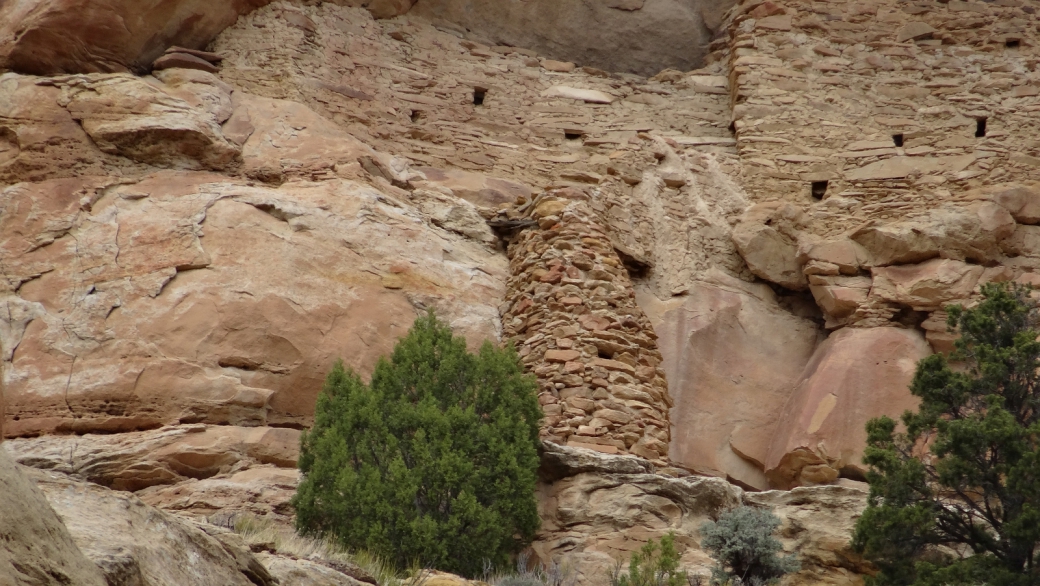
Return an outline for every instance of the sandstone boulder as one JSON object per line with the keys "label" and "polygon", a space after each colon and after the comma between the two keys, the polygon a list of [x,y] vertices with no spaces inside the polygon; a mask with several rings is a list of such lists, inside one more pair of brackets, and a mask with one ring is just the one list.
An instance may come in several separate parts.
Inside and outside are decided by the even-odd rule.
{"label": "sandstone boulder", "polygon": [[107,168],[125,168],[134,164],[130,161],[103,153],[69,112],[59,104],[63,91],[52,85],[39,85],[41,78],[5,73],[0,76],[0,148],[0,180],[5,184],[27,181],[105,174]]}
{"label": "sandstone boulder", "polygon": [[839,476],[861,478],[864,471],[861,458],[866,441],[865,424],[869,419],[883,415],[898,418],[905,410],[916,408],[918,399],[911,395],[908,388],[918,361],[932,353],[922,334],[914,330],[891,327],[874,328],[843,328],[833,333],[815,352],[802,374],[801,381],[786,407],[777,419],[771,447],[764,463],[766,474],[773,486],[780,488],[831,482]]}
{"label": "sandstone boulder", "polygon": [[345,574],[325,565],[304,559],[293,559],[285,556],[262,553],[256,556],[280,585],[305,586],[361,586],[365,584]]}
{"label": "sandstone boulder", "polygon": [[687,568],[702,568],[710,564],[708,556],[697,547],[699,526],[719,513],[740,503],[742,490],[719,478],[670,478],[655,474],[618,474],[585,472],[540,487],[539,507],[542,527],[532,547],[538,558],[546,561],[552,559],[573,570],[580,586],[600,584],[613,568],[616,560],[625,560],[648,540],[656,539],[675,530],[677,547],[683,554],[682,565]]}
{"label": "sandstone boulder", "polygon": [[947,258],[963,260],[969,259],[978,262],[993,261],[1001,259],[1000,242],[1012,235],[1015,229],[1015,222],[1006,209],[993,203],[987,202],[967,207],[957,207],[950,205],[932,210],[918,219],[865,226],[853,232],[850,237],[865,248],[870,254],[871,266],[878,266],[919,262],[940,256]]}
{"label": "sandstone boulder", "polygon": [[1040,223],[1040,193],[1036,186],[1014,185],[1004,185],[991,187],[984,192],[990,197],[993,202],[1005,208],[1014,218],[1016,222],[1023,224],[1035,224]]}
{"label": "sandstone boulder", "polygon": [[822,276],[813,275],[809,277],[810,290],[819,307],[831,320],[839,320],[848,316],[854,312],[867,300],[871,290],[872,280],[867,277],[856,277]]}
{"label": "sandstone boulder", "polygon": [[130,494],[118,492],[90,483],[76,481],[58,473],[28,469],[30,476],[68,527],[73,539],[86,555],[100,567],[109,584],[151,584],[171,586],[185,584],[220,584],[250,586],[275,585],[276,581],[242,543],[232,535],[209,535],[221,532],[215,527],[200,527],[146,505]]}
{"label": "sandstone boulder", "polygon": [[732,237],[733,241],[752,273],[761,278],[790,289],[803,290],[808,284],[798,257],[799,241],[798,228],[805,219],[800,211],[794,205],[771,202],[755,205],[748,209],[739,223],[733,230]]}
{"label": "sandstone boulder", "polygon": [[[675,298],[649,313],[657,334],[673,404],[670,415],[673,431],[669,454],[674,463],[693,469],[725,476],[746,486],[762,489],[770,487],[761,467],[768,451],[775,414],[783,409],[817,343],[818,330],[810,320],[798,317],[781,308],[773,292],[765,285],[742,285],[735,280],[728,285],[702,282],[692,284],[688,295]],[[653,306],[640,297],[643,307]]]}
{"label": "sandstone boulder", "polygon": [[788,491],[749,492],[744,494],[744,502],[749,505],[768,508],[783,521],[777,534],[786,551],[796,551],[802,566],[801,571],[785,579],[786,584],[817,584],[858,586],[863,584],[863,575],[874,571],[870,564],[851,549],[850,537],[856,521],[866,506],[868,485],[857,486],[835,486],[801,487]]}
{"label": "sandstone boulder", "polygon": [[981,266],[967,264],[961,261],[942,259],[933,259],[920,264],[879,267],[872,268],[873,284],[870,294],[884,300],[909,306],[915,309],[934,309],[946,302],[969,298],[985,269]]}
{"label": "sandstone boulder", "polygon": [[290,503],[300,481],[300,472],[294,468],[285,468],[268,465],[233,466],[231,471],[202,479],[187,479],[174,484],[155,485],[137,492],[137,496],[145,503],[164,510],[199,519],[206,519],[216,516],[230,517],[239,514],[247,514],[272,520],[292,528],[295,511]]}
{"label": "sandstone boulder", "polygon": [[[177,168],[200,168],[223,169],[239,156],[239,148],[222,137],[220,126],[224,119],[215,118],[213,111],[198,107],[166,91],[162,85],[126,74],[72,76],[57,82],[63,90],[59,102],[83,128],[103,152],[124,156],[138,162]],[[216,99],[230,103],[230,88],[212,76],[209,86],[223,95]]]}
{"label": "sandstone boulder", "polygon": [[1012,236],[1006,240],[1002,242],[1003,250],[1010,255],[1029,257],[1036,258],[1040,258],[1040,227],[1029,225],[1018,225]]}
{"label": "sandstone boulder", "polygon": [[[785,579],[785,584],[812,584],[842,586],[863,586],[861,574],[871,569],[849,549],[849,532],[867,502],[864,488],[835,486],[799,488],[791,492],[748,493],[718,478],[671,478],[654,472],[624,472],[631,457],[592,454],[580,449],[562,450],[548,445],[542,464],[550,463],[555,473],[542,475],[553,482],[539,484],[539,510],[544,523],[532,547],[538,561],[554,560],[573,572],[573,580],[580,586],[602,585],[618,562],[624,563],[645,543],[674,530],[682,568],[694,576],[706,576],[714,562],[700,547],[700,525],[739,504],[771,509],[782,521],[779,536],[786,552],[797,552],[802,563],[801,571]],[[559,470],[569,470],[574,473],[559,477]]]}
{"label": "sandstone boulder", "polygon": [[869,255],[863,247],[849,238],[842,237],[817,241],[807,240],[802,243],[798,251],[798,261],[803,264],[813,262],[834,265],[841,274],[854,275],[858,273],[860,269],[869,260]]}
{"label": "sandstone boulder", "polygon": [[[0,519],[0,583],[13,586],[47,586],[57,583],[91,586],[102,586],[107,582],[96,565],[83,554],[60,518],[55,513],[40,490],[30,481],[0,444]],[[0,383],[0,406],[3,400],[2,383]]]}

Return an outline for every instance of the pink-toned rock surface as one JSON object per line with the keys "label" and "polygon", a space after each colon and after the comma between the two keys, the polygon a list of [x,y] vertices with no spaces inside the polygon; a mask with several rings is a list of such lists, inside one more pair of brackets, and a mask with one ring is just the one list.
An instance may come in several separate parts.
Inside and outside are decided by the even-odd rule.
{"label": "pink-toned rock surface", "polygon": [[865,469],[861,459],[866,440],[865,424],[869,419],[883,415],[898,417],[903,411],[917,407],[918,399],[909,394],[908,387],[918,361],[933,352],[923,337],[917,330],[889,327],[865,329],[844,328],[832,334],[815,352],[805,369],[797,388],[777,418],[770,449],[764,462],[766,474],[774,486],[785,488],[801,484],[824,484],[842,475],[859,477]]}
{"label": "pink-toned rock surface", "polygon": [[196,0],[148,0],[144,1],[112,0],[27,0],[0,5],[0,67],[26,73],[50,75],[68,73],[143,71],[172,44],[201,50],[221,31],[235,22],[238,16],[265,4],[270,0],[234,0],[216,3]]}
{"label": "pink-toned rock surface", "polygon": [[798,317],[780,307],[773,292],[766,287],[743,285],[736,280],[726,284],[701,282],[693,285],[688,295],[662,303],[641,298],[644,307],[654,307],[649,313],[657,333],[673,405],[670,415],[673,431],[669,455],[674,463],[707,473],[723,475],[746,486],[762,489],[770,487],[761,467],[769,450],[776,414],[784,408],[817,344],[819,332],[813,321]]}

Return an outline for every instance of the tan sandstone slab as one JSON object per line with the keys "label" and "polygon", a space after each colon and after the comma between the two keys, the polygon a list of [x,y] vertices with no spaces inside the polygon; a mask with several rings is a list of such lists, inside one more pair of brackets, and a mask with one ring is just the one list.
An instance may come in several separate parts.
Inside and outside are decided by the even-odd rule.
{"label": "tan sandstone slab", "polygon": [[916,308],[934,308],[945,302],[969,298],[984,270],[982,266],[970,265],[960,261],[944,259],[933,259],[920,264],[879,267],[872,269],[873,281],[871,295],[885,300],[910,306]]}
{"label": "tan sandstone slab", "polygon": [[590,103],[605,104],[611,104],[616,98],[602,91],[576,88],[567,86],[557,85],[550,88],[541,93],[545,97],[552,97],[573,99]]}

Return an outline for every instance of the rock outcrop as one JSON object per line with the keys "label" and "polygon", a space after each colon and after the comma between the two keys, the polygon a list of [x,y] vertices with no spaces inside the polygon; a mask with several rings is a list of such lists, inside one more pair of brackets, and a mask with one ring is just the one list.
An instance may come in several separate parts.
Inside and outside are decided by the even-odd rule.
{"label": "rock outcrop", "polygon": [[142,72],[172,44],[201,50],[220,32],[235,22],[238,17],[264,4],[270,0],[234,0],[217,4],[194,0],[167,0],[144,2],[105,0],[98,2],[87,0],[30,0],[25,2],[7,3],[0,8],[0,68],[31,74],[52,75],[64,73],[118,72],[129,71]]}
{"label": "rock outcrop", "polygon": [[98,586],[106,585],[106,580],[96,565],[89,560],[79,548],[62,521],[50,506],[38,487],[31,481],[0,446],[0,493],[4,494],[0,502],[0,582],[14,586],[45,586],[56,583]]}
{"label": "rock outcrop", "polygon": [[59,473],[33,471],[31,476],[68,527],[73,539],[86,555],[100,567],[109,584],[215,584],[268,586],[276,583],[262,564],[240,543],[235,543],[233,534],[222,533],[215,527],[207,531],[143,503],[134,496],[110,490],[94,484],[72,480]]}
{"label": "rock outcrop", "polygon": [[483,2],[471,0],[420,0],[413,9],[414,13],[431,19],[435,24],[443,23],[484,43],[528,48],[556,58],[574,62],[578,65],[650,76],[666,69],[691,70],[703,61],[705,47],[721,23],[721,15],[733,4],[732,0],[702,0],[687,2],[676,0],[613,0],[591,3],[578,0],[539,0],[519,3]]}
{"label": "rock outcrop", "polygon": [[[18,461],[47,471],[37,475],[80,539],[99,521],[71,514],[73,500],[133,511],[142,532],[160,517],[214,559],[222,580],[265,579],[254,561],[282,580],[343,580],[272,553],[246,558],[211,529],[182,520],[250,514],[289,525],[298,430],[308,426],[321,380],[338,357],[365,376],[417,314],[432,307],[470,341],[514,341],[540,385],[545,439],[569,445],[547,450],[538,556],[570,558],[588,584],[639,545],[673,527],[687,548],[686,567],[705,568],[696,527],[723,508],[740,502],[774,508],[784,519],[784,544],[810,561],[792,583],[855,584],[867,569],[842,539],[861,506],[863,423],[916,405],[906,386],[918,358],[953,348],[944,306],[975,302],[982,284],[1003,281],[1040,284],[1040,191],[1032,175],[1040,163],[1034,114],[1040,107],[1035,10],[1014,1],[923,4],[744,0],[475,3],[464,0],[153,2],[31,0],[0,5],[0,368],[7,391],[3,430]],[[110,540],[91,550],[109,577],[166,575],[149,547]],[[72,576],[83,563],[51,517],[57,570]],[[574,447],[629,454],[610,457]]]}
{"label": "rock outcrop", "polygon": [[580,448],[570,448],[547,443],[543,454],[540,508],[543,525],[533,549],[539,558],[556,560],[573,571],[578,584],[605,584],[617,560],[624,560],[646,542],[674,531],[683,569],[693,575],[707,576],[714,561],[700,548],[700,526],[718,517],[721,512],[742,504],[770,509],[783,521],[779,532],[785,551],[797,551],[803,565],[799,572],[785,578],[783,584],[862,585],[861,573],[870,570],[866,563],[849,548],[849,536],[853,522],[866,505],[866,492],[860,488],[835,486],[798,488],[791,492],[748,493],[722,479],[691,476],[677,478],[664,476],[634,457],[601,454]]}

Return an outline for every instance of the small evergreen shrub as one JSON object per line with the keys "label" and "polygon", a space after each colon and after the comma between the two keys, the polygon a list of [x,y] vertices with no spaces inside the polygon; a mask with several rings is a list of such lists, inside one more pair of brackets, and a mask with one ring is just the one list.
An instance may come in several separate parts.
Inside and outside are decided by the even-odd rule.
{"label": "small evergreen shrub", "polygon": [[799,570],[800,565],[793,555],[781,557],[782,546],[773,534],[782,522],[769,511],[744,506],[740,506],[722,514],[717,521],[705,523],[701,528],[702,539],[701,547],[709,553],[716,563],[712,570],[711,585],[716,586],[735,586],[739,585],[758,586],[775,584],[782,575]]}
{"label": "small evergreen shrub", "polygon": [[653,540],[648,541],[639,551],[632,554],[630,560],[627,574],[622,574],[620,561],[611,576],[611,586],[687,586],[688,580],[686,572],[678,570],[679,555],[675,547],[675,536],[673,532],[661,538],[659,544]]}
{"label": "small evergreen shrub", "polygon": [[485,560],[500,568],[532,539],[539,524],[535,498],[539,422],[542,415],[533,378],[523,373],[521,364],[513,348],[498,349],[486,342],[476,355],[467,352],[465,341],[431,313],[417,319],[408,334],[399,341],[389,359],[380,359],[368,385],[340,362],[330,372],[317,402],[314,426],[302,436],[299,464],[303,477],[293,501],[301,533],[331,537],[350,549],[372,551],[402,568],[417,565],[472,576],[480,575]]}

